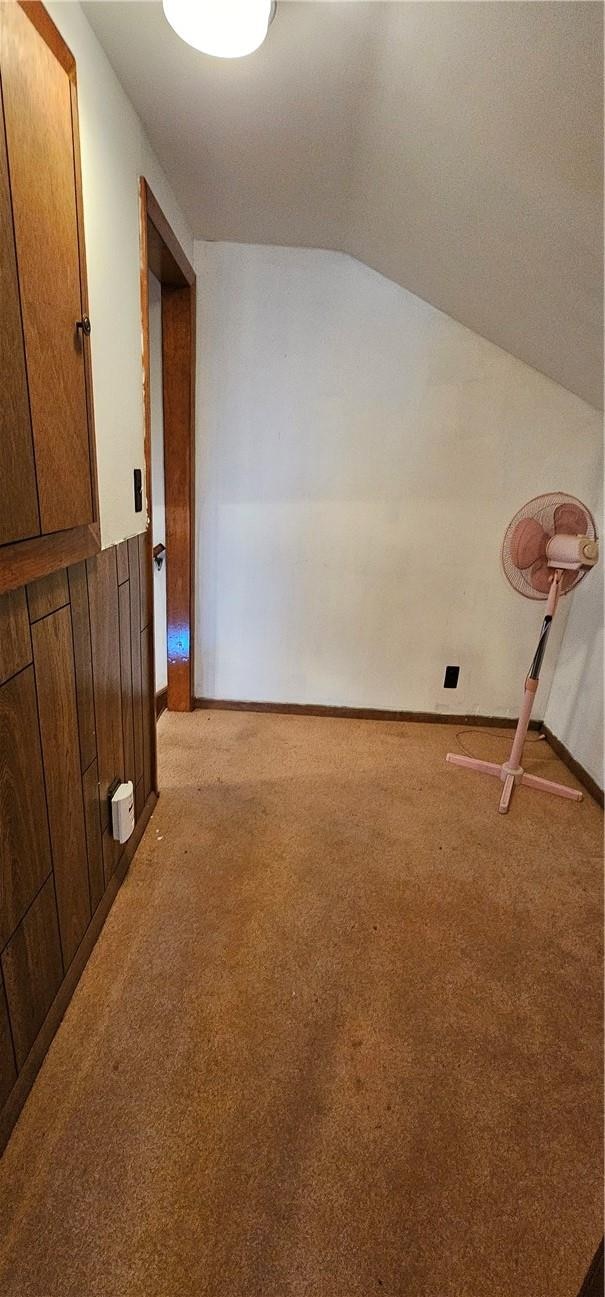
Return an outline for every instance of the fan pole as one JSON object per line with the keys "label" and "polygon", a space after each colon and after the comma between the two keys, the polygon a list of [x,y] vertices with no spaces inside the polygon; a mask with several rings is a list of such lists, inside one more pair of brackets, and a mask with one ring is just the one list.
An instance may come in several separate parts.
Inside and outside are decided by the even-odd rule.
{"label": "fan pole", "polygon": [[500,813],[507,812],[515,783],[521,781],[524,773],[521,764],[524,745],[539,683],[540,671],[558,600],[561,575],[560,570],[555,570],[550,586],[545,613],[537,647],[525,683],[524,697],[509,758],[502,766],[504,785],[499,806]]}
{"label": "fan pole", "polygon": [[502,815],[508,811],[513,789],[518,783],[576,801],[582,800],[582,795],[579,791],[543,778],[525,773],[521,764],[524,746],[539,681],[540,671],[559,595],[562,573],[558,568],[554,573],[550,586],[544,618],[537,646],[526,681],[523,701],[509,758],[502,764],[484,761],[454,753],[447,753],[446,760],[451,763],[499,778],[504,784],[498,809]]}

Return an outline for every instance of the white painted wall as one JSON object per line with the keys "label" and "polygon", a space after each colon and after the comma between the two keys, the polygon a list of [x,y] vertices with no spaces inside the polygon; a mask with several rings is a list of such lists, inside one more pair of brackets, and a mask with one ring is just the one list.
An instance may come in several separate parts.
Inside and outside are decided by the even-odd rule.
{"label": "white painted wall", "polygon": [[[508,520],[529,497],[547,490],[564,489],[594,505],[595,485],[600,476],[600,415],[580,399],[378,274],[340,253],[240,245],[195,243],[198,284],[198,497],[196,694],[219,698],[515,715],[541,619],[541,606],[513,593],[500,568],[499,548]],[[566,612],[564,605],[544,673],[537,711],[543,715]],[[442,690],[445,664],[461,664],[459,689]]]}
{"label": "white painted wall", "polygon": [[[149,329],[150,375],[152,507],[152,544],[166,544],[165,514],[164,437],[163,410],[162,361],[161,284],[151,272],[149,278]],[[166,604],[166,561],[160,569],[154,564],[154,632],[155,654],[155,684],[156,692],[167,686],[167,627]]]}
{"label": "white painted wall", "polygon": [[[605,776],[603,756],[603,666],[604,662],[603,625],[603,566],[588,576],[571,598],[571,607],[544,718],[547,725],[596,781],[602,790],[605,786]],[[598,533],[603,537],[603,518],[601,508],[596,516]],[[602,549],[602,562],[605,557]]]}
{"label": "white painted wall", "polygon": [[143,451],[144,436],[141,357],[139,216],[138,177],[144,174],[189,257],[192,253],[192,240],[186,222],[148,142],[139,119],[119,83],[79,4],[69,0],[49,0],[48,8],[77,61],[84,214],[90,310],[94,401],[102,542],[104,547],[145,529],[146,513],[135,514],[133,502],[133,468],[144,468]]}

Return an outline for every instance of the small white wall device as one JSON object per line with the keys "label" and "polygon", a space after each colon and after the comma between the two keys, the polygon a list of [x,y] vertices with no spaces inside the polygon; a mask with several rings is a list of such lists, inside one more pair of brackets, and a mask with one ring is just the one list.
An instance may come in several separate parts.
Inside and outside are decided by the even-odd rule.
{"label": "small white wall device", "polygon": [[126,842],[132,834],[135,822],[134,809],[134,794],[132,781],[117,784],[110,794],[110,800],[113,838],[121,843]]}

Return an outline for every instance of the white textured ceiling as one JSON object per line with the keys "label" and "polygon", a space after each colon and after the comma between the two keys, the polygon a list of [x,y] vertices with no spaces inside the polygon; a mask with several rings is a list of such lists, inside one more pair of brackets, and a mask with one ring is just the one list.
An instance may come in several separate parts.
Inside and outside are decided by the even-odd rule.
{"label": "white textured ceiling", "polygon": [[92,0],[82,6],[140,116],[197,238],[333,248],[352,254],[598,406],[602,403],[602,136],[602,4],[579,0],[414,2],[407,0],[281,0],[266,42],[257,53],[238,61],[213,60],[187,47],[165,22],[160,2]]}

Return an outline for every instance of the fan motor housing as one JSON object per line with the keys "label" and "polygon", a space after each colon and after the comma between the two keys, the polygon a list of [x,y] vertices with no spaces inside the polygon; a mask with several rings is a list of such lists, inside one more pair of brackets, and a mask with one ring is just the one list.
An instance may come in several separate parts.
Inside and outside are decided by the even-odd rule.
{"label": "fan motor housing", "polygon": [[598,561],[598,542],[596,526],[590,510],[577,498],[562,492],[549,492],[529,500],[513,517],[505,533],[501,554],[504,572],[513,589],[529,599],[548,599],[554,573],[559,570],[558,592],[564,596],[577,586]]}
{"label": "fan motor housing", "polygon": [[547,561],[549,566],[557,568],[574,570],[583,567],[594,566],[598,558],[598,542],[586,536],[576,535],[555,534],[547,543],[546,550]]}

